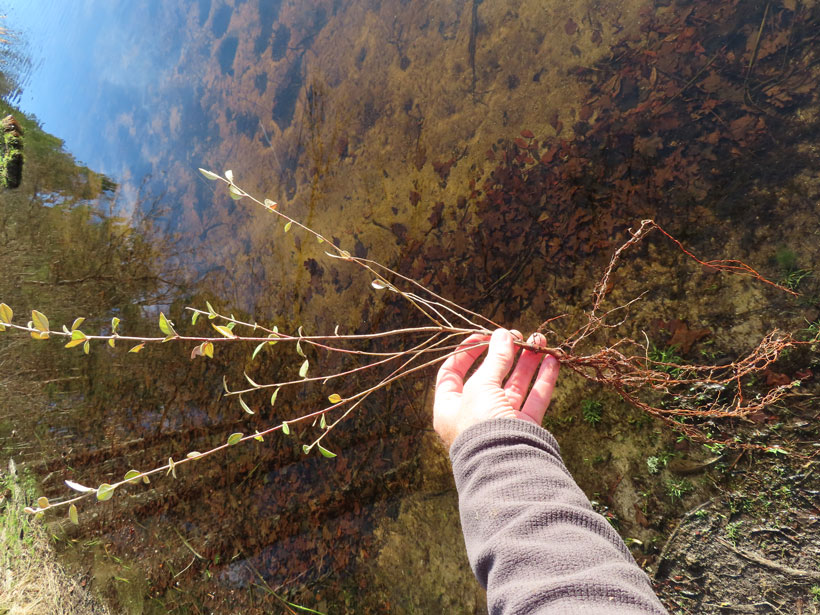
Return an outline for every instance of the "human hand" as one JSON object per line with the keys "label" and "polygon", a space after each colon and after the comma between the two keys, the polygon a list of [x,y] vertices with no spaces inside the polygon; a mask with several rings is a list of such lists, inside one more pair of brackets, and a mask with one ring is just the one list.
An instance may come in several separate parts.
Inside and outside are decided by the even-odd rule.
{"label": "human hand", "polygon": [[[466,349],[452,355],[442,364],[437,377],[433,420],[434,428],[449,449],[456,437],[471,425],[493,418],[517,418],[540,425],[551,399],[559,369],[559,363],[555,357],[523,349],[512,372],[506,377],[515,360],[514,333],[521,340],[521,333],[498,329],[490,337],[487,357],[465,384],[464,377],[477,358],[484,352],[485,346],[474,344],[486,341],[489,337],[475,334],[466,339],[459,347]],[[534,346],[544,346],[547,342],[542,334],[533,334],[527,342]],[[537,367],[538,373],[530,390],[530,384]]]}

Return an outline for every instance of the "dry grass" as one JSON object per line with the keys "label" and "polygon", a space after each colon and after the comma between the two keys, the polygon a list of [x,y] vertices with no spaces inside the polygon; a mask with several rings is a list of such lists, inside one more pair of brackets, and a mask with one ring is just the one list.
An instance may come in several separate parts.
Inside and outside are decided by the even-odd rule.
{"label": "dry grass", "polygon": [[32,498],[33,483],[17,473],[14,463],[10,462],[8,472],[0,472],[0,577],[0,615],[92,615],[108,615],[110,611],[93,600],[87,591],[58,564],[49,538],[42,525],[23,512],[27,497]]}

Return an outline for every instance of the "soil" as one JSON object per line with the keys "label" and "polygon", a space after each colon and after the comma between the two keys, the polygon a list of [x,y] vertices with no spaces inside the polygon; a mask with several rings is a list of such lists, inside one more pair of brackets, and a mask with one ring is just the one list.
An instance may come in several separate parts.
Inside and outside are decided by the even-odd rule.
{"label": "soil", "polygon": [[[673,613],[820,613],[820,481],[818,461],[804,458],[755,458],[745,455],[717,471],[723,475],[721,493],[697,506],[685,514],[664,546],[654,577],[662,599]],[[781,429],[797,437],[817,442],[816,424],[818,411],[816,406],[807,412],[797,414]]]}

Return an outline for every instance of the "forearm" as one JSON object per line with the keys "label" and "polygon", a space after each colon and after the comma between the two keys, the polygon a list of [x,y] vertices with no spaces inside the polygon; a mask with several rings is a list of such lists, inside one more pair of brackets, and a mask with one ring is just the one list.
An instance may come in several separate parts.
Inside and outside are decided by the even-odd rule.
{"label": "forearm", "polygon": [[608,522],[594,510],[563,464],[557,444],[547,431],[530,423],[514,419],[493,419],[468,428],[458,437],[450,450],[459,497],[462,525],[470,563],[480,583],[487,588],[490,613],[522,615],[532,613],[666,614],[652,589],[648,577],[637,565],[623,542]]}

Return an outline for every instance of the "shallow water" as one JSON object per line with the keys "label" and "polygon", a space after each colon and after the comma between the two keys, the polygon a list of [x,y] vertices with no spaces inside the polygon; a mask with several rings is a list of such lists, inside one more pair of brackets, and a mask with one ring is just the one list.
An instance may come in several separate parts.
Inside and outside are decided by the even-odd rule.
{"label": "shallow water", "polygon": [[[6,97],[61,140],[76,159],[117,184],[100,194],[101,178],[61,180],[52,158],[31,164],[11,215],[19,247],[0,297],[21,313],[39,305],[68,322],[82,314],[103,325],[116,313],[133,327],[150,331],[159,305],[180,324],[184,305],[214,306],[288,329],[362,331],[418,323],[418,315],[372,292],[369,278],[324,255],[324,247],[297,231],[286,234],[274,216],[213,188],[195,169],[232,170],[240,186],[312,226],[355,255],[376,259],[497,322],[530,330],[552,314],[578,313],[611,253],[640,218],[653,217],[710,258],[741,258],[774,278],[812,269],[817,257],[817,6],[812,3],[714,3],[584,2],[573,3],[452,1],[422,7],[404,2],[200,2],[86,5],[73,11],[58,3],[10,3],[6,25],[19,35],[10,45],[32,61],[19,64],[21,91]],[[68,530],[67,551],[96,570],[96,584],[131,612],[265,612],[280,594],[323,612],[411,612],[462,604],[466,613],[483,609],[462,553],[436,550],[434,531],[423,538],[421,551],[441,565],[412,568],[417,585],[397,585],[388,570],[424,557],[396,552],[403,526],[411,543],[421,524],[441,526],[440,544],[459,544],[446,458],[430,433],[428,395],[430,373],[379,395],[334,435],[335,460],[301,454],[300,441],[311,429],[197,463],[197,468],[82,511],[82,526]],[[19,362],[14,393],[37,401],[47,415],[13,413],[4,423],[5,453],[23,457],[40,471],[48,497],[64,493],[63,478],[94,483],[223,441],[226,435],[298,416],[331,391],[316,389],[284,397],[251,418],[221,396],[223,372],[231,384],[288,370],[298,359],[292,350],[264,355],[253,364],[242,350],[220,352],[216,362],[189,361],[190,349],[165,347],[135,358],[94,351],[89,358],[26,351],[16,342],[2,351]],[[667,342],[654,320],[679,318],[710,327],[713,343],[733,351],[769,325],[771,304],[796,322],[815,318],[816,296],[785,310],[759,290],[717,285],[654,245],[643,250],[614,291],[616,301],[647,284],[652,302],[636,311],[637,327]],[[107,250],[119,233],[30,208],[35,192],[44,204],[88,202],[130,220],[157,247],[121,252]],[[589,425],[555,419],[569,463],[590,494],[609,491],[614,478],[591,461]],[[616,471],[623,479],[656,435],[615,429]],[[641,481],[626,478],[609,502],[639,535],[633,504]],[[94,254],[130,281],[124,289],[92,272]],[[589,392],[569,382],[561,399],[567,416]],[[88,267],[88,284],[68,285],[82,267]],[[59,169],[72,178],[83,175],[67,162]]]}

